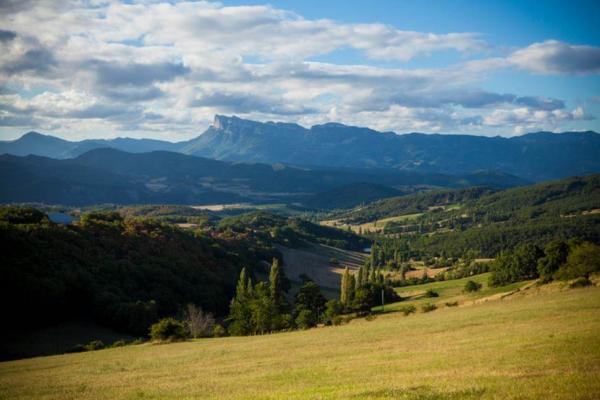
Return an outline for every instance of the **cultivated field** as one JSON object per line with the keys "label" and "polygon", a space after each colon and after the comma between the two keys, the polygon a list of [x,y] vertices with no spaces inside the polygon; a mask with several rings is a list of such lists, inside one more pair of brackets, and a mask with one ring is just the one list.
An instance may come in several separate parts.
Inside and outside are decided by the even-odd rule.
{"label": "cultivated field", "polygon": [[554,285],[540,289],[532,288],[506,298],[407,316],[398,313],[384,314],[373,320],[355,320],[347,325],[263,336],[210,339],[166,345],[142,345],[85,353],[32,359],[0,363],[0,398],[9,399],[339,399],[596,399],[600,389],[600,288],[567,289]]}
{"label": "cultivated field", "polygon": [[[366,254],[353,251],[339,249],[329,246],[319,244],[306,248],[302,248],[296,249],[278,245],[277,248],[282,253],[284,262],[284,269],[287,277],[294,281],[301,281],[300,275],[304,274],[310,277],[322,287],[338,290],[343,272],[346,266],[353,270],[357,269],[365,262]],[[330,262],[332,258],[338,260],[338,264],[334,265]]]}

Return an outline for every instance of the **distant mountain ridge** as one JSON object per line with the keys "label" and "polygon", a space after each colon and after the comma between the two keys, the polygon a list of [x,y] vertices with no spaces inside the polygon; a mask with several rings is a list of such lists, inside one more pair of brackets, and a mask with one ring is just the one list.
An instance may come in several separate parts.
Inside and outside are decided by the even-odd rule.
{"label": "distant mountain ridge", "polygon": [[[326,168],[313,169],[255,163],[228,162],[164,151],[141,153],[129,153],[114,149],[101,148],[89,151],[75,158],[61,160],[38,156],[0,155],[0,203],[23,202],[35,202],[70,205],[87,205],[104,203],[127,204],[213,204],[243,202],[276,202],[291,203],[306,202],[309,207],[328,208],[332,205],[316,204],[311,195],[364,182],[383,186],[376,197],[381,198],[399,194],[395,189],[384,187],[464,187],[488,183],[494,187],[503,188],[528,183],[517,177],[490,172],[475,176],[455,176],[436,173],[389,170],[361,170]],[[364,187],[358,191],[370,191]]]}
{"label": "distant mountain ridge", "polygon": [[134,153],[162,150],[221,160],[266,163],[283,163],[291,165],[354,168],[377,168],[442,173],[456,175],[474,174],[480,171],[496,171],[515,175],[530,181],[539,181],[600,172],[600,134],[591,131],[562,133],[538,132],[512,138],[413,133],[399,135],[392,132],[379,132],[371,129],[331,123],[305,128],[297,124],[270,122],[259,122],[217,115],[213,123],[203,134],[191,140],[175,143],[160,140],[123,138],[108,140],[89,140],[73,142],[31,132],[16,140],[0,142],[0,154],[26,155],[31,154],[61,159],[76,157],[95,148],[108,147]]}

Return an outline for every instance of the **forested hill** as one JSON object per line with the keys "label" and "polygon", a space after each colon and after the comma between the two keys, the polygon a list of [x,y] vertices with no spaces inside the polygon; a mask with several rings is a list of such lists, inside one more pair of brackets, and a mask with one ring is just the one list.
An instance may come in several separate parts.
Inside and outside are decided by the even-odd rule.
{"label": "forested hill", "polygon": [[[411,221],[392,221],[386,225],[384,232],[389,235],[400,235],[412,242],[412,249],[427,254],[443,254],[457,256],[471,252],[479,256],[493,257],[503,250],[511,249],[522,243],[532,243],[538,245],[543,245],[551,240],[579,238],[597,243],[600,242],[600,174],[583,177],[578,177],[486,194],[445,209],[438,208],[430,209]],[[348,216],[349,219],[367,215],[380,215],[387,216],[391,210],[385,208],[386,202],[379,202]],[[408,208],[404,212],[410,212],[415,210]]]}
{"label": "forested hill", "polygon": [[385,218],[418,213],[422,213],[432,209],[460,204],[464,202],[481,198],[483,196],[491,194],[494,190],[482,187],[471,188],[452,190],[438,190],[434,191],[410,194],[386,199],[374,202],[347,212],[334,215],[335,217],[340,218],[349,223],[354,223],[359,224]]}
{"label": "forested hill", "polygon": [[36,156],[21,157],[8,155],[0,155],[0,202],[36,202],[79,206],[104,203],[125,204],[210,204],[248,202],[300,202],[312,194],[360,182],[390,186],[412,186],[421,185],[447,187],[464,187],[476,184],[487,184],[502,188],[526,183],[522,179],[492,171],[476,175],[456,176],[408,171],[382,170],[315,169],[252,163],[239,163],[214,160],[165,151],[145,153],[129,153],[113,149],[94,149],[74,159],[59,160]]}

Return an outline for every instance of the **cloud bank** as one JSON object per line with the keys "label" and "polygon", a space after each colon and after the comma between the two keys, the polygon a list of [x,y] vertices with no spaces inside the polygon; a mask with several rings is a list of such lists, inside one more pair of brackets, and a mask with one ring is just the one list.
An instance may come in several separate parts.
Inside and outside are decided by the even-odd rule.
{"label": "cloud bank", "polygon": [[[581,106],[569,110],[562,99],[494,92],[480,88],[488,75],[503,69],[523,70],[536,74],[590,75],[600,73],[600,48],[550,40],[500,54],[476,32],[435,33],[407,31],[383,24],[351,24],[325,19],[312,20],[271,6],[248,6],[226,7],[218,3],[194,2],[124,4],[112,1],[35,2],[2,1],[0,5],[0,129],[17,128],[74,133],[77,137],[131,134],[178,140],[200,134],[216,113],[236,114],[250,119],[292,121],[306,125],[335,121],[393,131],[462,132],[508,135],[534,129],[557,129],[566,121],[592,118]],[[453,52],[460,60],[446,67],[422,69],[403,67],[408,61],[428,57],[437,52]],[[364,61],[353,65],[318,61],[322,57],[347,48],[359,53]],[[394,65],[382,68],[381,62]]]}

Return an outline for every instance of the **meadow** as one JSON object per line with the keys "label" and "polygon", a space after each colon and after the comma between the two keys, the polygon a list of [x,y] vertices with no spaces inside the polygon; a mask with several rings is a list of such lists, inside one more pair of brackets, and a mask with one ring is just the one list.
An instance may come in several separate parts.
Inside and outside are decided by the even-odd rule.
{"label": "meadow", "polygon": [[[595,399],[600,390],[600,287],[569,289],[562,283],[538,287],[532,285],[502,299],[498,297],[486,302],[472,302],[460,307],[442,307],[435,311],[404,316],[400,313],[379,314],[375,319],[356,319],[345,325],[261,336],[217,338],[169,344],[144,344],[77,354],[53,356],[0,363],[0,399],[194,399],[480,399],[512,399],[535,398],[570,399]],[[457,286],[440,281],[442,285],[404,288],[415,293],[434,286],[440,293],[439,302],[456,296]]]}

